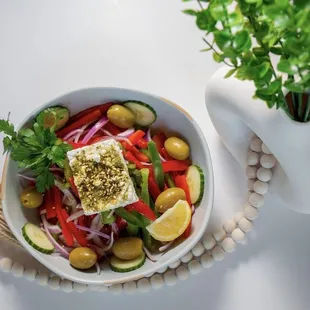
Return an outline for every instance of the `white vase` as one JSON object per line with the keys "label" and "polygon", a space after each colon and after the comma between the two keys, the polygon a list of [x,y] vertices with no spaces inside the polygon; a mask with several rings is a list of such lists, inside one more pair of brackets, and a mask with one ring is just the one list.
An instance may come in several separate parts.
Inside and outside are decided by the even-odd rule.
{"label": "white vase", "polygon": [[251,137],[255,134],[262,139],[265,144],[276,157],[278,162],[273,171],[274,176],[270,185],[270,192],[278,197],[289,207],[301,213],[310,213],[310,162],[310,123],[299,123],[292,120],[280,109],[268,109],[265,103],[261,100],[252,98],[255,91],[255,88],[252,82],[244,81],[240,81],[234,78],[223,79],[228,70],[226,68],[222,68],[216,72],[207,85],[206,94],[206,103],[209,114],[214,125],[221,139],[230,152],[242,166],[246,166],[246,156]]}

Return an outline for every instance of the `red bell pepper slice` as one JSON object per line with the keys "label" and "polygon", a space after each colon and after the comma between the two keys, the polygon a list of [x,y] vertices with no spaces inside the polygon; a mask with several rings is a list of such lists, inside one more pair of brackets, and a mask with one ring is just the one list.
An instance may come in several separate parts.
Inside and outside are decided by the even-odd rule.
{"label": "red bell pepper slice", "polygon": [[157,198],[161,193],[159,186],[158,186],[153,174],[152,170],[150,170],[150,173],[148,181],[149,189],[149,191],[154,201],[157,199]]}
{"label": "red bell pepper slice", "polygon": [[142,162],[148,162],[150,161],[148,157],[149,156],[147,156],[138,150],[135,146],[131,145],[125,141],[122,141],[121,143],[126,150],[131,152],[134,156],[137,159]]}
{"label": "red bell pepper slice", "polygon": [[147,149],[148,146],[147,141],[143,140],[145,139],[141,139],[135,144],[141,149]]}
{"label": "red bell pepper slice", "polygon": [[126,151],[124,155],[125,159],[132,163],[134,163],[138,169],[140,169],[144,168],[143,164],[129,151]]}
{"label": "red bell pepper slice", "polygon": [[138,200],[140,201],[131,204],[126,207],[128,211],[132,211],[132,210],[136,211],[141,214],[147,218],[152,221],[154,221],[156,220],[156,216],[153,210],[146,204],[141,200]]}
{"label": "red bell pepper slice", "polygon": [[175,183],[176,187],[183,189],[186,195],[186,199],[190,206],[191,206],[191,201],[189,189],[187,181],[185,175],[180,175],[175,177]]}
{"label": "red bell pepper slice", "polygon": [[75,122],[83,117],[88,114],[98,109],[99,109],[102,115],[104,115],[108,110],[114,103],[112,102],[108,102],[103,104],[94,106],[81,111],[78,113],[70,117],[69,121],[68,121],[67,125],[69,125]]}
{"label": "red bell pepper slice", "polygon": [[45,194],[44,200],[44,204],[46,211],[46,217],[48,220],[52,219],[56,217],[56,212],[54,204],[54,200],[53,198],[52,191],[51,190],[47,190]]}
{"label": "red bell pepper slice", "polygon": [[165,172],[184,171],[188,169],[189,165],[187,161],[175,160],[170,160],[168,161],[162,163],[162,164],[164,172]]}
{"label": "red bell pepper slice", "polygon": [[62,138],[66,135],[72,131],[81,127],[89,123],[94,122],[100,119],[101,115],[101,113],[99,109],[97,109],[82,117],[76,121],[69,125],[57,131],[57,136],[61,138]]}
{"label": "red bell pepper slice", "polygon": [[122,132],[119,127],[118,127],[110,122],[105,125],[105,129],[111,133],[111,134],[116,136],[117,135]]}
{"label": "red bell pepper slice", "polygon": [[68,141],[65,142],[72,146],[73,149],[76,149],[86,146],[85,144],[72,142]]}
{"label": "red bell pepper slice", "polygon": [[70,221],[71,222],[67,222],[67,220],[69,217],[65,209],[62,209],[62,214],[65,221],[69,229],[75,238],[76,240],[80,245],[84,247],[87,246],[88,242],[86,238],[85,237],[84,233],[75,226],[74,222]]}
{"label": "red bell pepper slice", "polygon": [[68,180],[70,184],[71,188],[73,192],[76,196],[76,197],[80,197],[79,196],[78,190],[75,184],[73,176],[72,178],[71,176]]}
{"label": "red bell pepper slice", "polygon": [[192,224],[192,218],[188,226],[182,235],[182,237],[186,239],[187,238],[190,236]]}
{"label": "red bell pepper slice", "polygon": [[138,144],[137,143],[145,134],[142,130],[139,130],[135,131],[132,135],[128,136],[130,137],[128,138],[130,142],[134,145]]}
{"label": "red bell pepper slice", "polygon": [[119,232],[123,230],[127,225],[127,222],[122,218],[118,216],[117,217],[115,222],[118,228]]}
{"label": "red bell pepper slice", "polygon": [[164,157],[163,148],[164,150],[164,143],[166,139],[167,138],[162,135],[158,134],[152,137],[152,139],[155,143],[158,151],[160,154],[160,155]]}
{"label": "red bell pepper slice", "polygon": [[62,211],[62,199],[60,190],[55,186],[52,188],[52,192],[54,197],[55,208],[57,217],[60,224],[65,241],[68,246],[73,246],[74,242],[74,240],[70,230],[64,218]]}

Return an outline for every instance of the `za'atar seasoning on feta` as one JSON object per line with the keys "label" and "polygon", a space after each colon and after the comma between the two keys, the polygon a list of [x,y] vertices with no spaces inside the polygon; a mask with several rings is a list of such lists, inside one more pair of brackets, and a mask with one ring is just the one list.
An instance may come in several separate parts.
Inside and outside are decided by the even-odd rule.
{"label": "za'atar seasoning on feta", "polygon": [[87,215],[93,214],[125,206],[139,200],[136,193],[120,148],[118,144],[115,140],[108,140],[67,152],[70,166],[72,170],[75,183],[78,190],[84,212]]}

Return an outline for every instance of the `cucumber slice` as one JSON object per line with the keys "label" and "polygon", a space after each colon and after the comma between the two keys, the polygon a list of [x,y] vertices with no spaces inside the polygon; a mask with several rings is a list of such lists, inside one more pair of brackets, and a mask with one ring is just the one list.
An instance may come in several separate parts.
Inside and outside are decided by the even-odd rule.
{"label": "cucumber slice", "polygon": [[203,170],[197,165],[191,165],[188,169],[186,173],[186,178],[189,188],[190,195],[191,199],[192,204],[198,203],[201,201],[204,193],[204,182],[205,184]]}
{"label": "cucumber slice", "polygon": [[134,259],[130,260],[122,260],[113,255],[110,260],[111,269],[116,272],[118,272],[123,273],[132,271],[137,269],[143,266],[145,262],[146,257],[144,251],[140,256]]}
{"label": "cucumber slice", "polygon": [[22,230],[22,234],[25,239],[32,247],[41,252],[45,254],[49,254],[53,253],[54,249],[53,245],[49,240],[46,235],[40,228],[35,225],[30,223],[26,223],[23,227]]}
{"label": "cucumber slice", "polygon": [[157,114],[155,110],[149,105],[145,103],[138,101],[127,101],[123,103],[125,107],[126,107],[131,110],[134,114],[136,119],[136,124],[137,124],[144,127],[149,126],[155,122],[157,117]]}

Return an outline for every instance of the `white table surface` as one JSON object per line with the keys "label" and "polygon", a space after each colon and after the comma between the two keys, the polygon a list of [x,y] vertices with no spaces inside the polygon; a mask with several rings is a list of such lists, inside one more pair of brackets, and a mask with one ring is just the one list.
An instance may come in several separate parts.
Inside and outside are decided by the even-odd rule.
{"label": "white table surface", "polygon": [[[166,97],[180,104],[192,114],[201,126],[208,140],[214,165],[215,179],[215,205],[210,225],[211,229],[241,209],[246,196],[246,183],[241,169],[222,145],[211,123],[204,105],[204,91],[207,80],[219,66],[213,62],[211,54],[198,53],[204,46],[199,32],[192,18],[181,13],[186,6],[179,0],[90,0],[86,1],[44,0],[0,0],[0,118],[5,118],[10,110],[12,122],[17,123],[35,107],[67,91],[90,86],[118,86],[147,91]],[[246,246],[239,246],[236,252],[226,257],[224,261],[184,282],[178,282],[176,286],[147,294],[114,296],[107,293],[67,294],[39,286],[24,279],[17,279],[8,274],[0,274],[0,308],[8,310],[95,309],[185,309],[238,310],[275,310],[308,309],[310,300],[310,248],[309,244],[310,218],[285,209],[273,197],[267,196],[265,205]]]}

